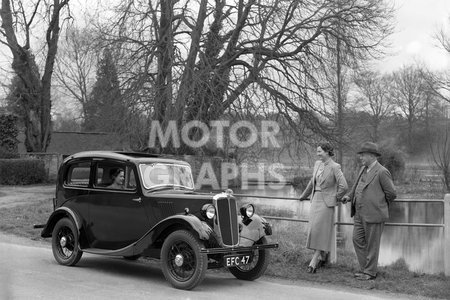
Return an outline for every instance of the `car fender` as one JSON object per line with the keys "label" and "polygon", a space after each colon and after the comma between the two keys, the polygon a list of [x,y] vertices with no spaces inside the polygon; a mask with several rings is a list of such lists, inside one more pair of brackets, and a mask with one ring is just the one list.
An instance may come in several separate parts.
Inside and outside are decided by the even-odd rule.
{"label": "car fender", "polygon": [[202,221],[197,217],[193,215],[189,214],[190,215],[174,215],[162,220],[152,227],[140,240],[135,243],[135,253],[140,253],[146,248],[157,240],[159,236],[169,228],[173,226],[181,225],[185,228],[187,226],[195,232],[201,240],[208,240],[213,232],[213,230],[206,222]]}
{"label": "car fender", "polygon": [[72,210],[66,207],[61,207],[57,209],[50,215],[50,216],[46,224],[41,233],[41,237],[46,238],[51,237],[53,229],[57,222],[61,219],[65,217],[69,217],[73,221],[75,225],[78,230],[79,235],[80,234],[81,226],[81,222],[79,216]]}
{"label": "car fender", "polygon": [[246,221],[240,216],[238,216],[239,227],[241,228],[240,233],[239,242],[239,246],[245,247],[252,246],[256,242],[263,237],[267,235],[271,235],[272,232],[270,224],[262,217],[256,214],[254,214],[251,219]]}

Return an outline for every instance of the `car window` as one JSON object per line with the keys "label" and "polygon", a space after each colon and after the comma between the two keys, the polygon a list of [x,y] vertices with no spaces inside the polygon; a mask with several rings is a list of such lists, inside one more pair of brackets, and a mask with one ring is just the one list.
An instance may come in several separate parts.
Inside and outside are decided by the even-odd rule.
{"label": "car window", "polygon": [[139,167],[143,180],[143,184],[146,189],[151,189],[157,187],[167,186],[178,187],[182,187],[190,189],[194,189],[194,185],[190,167],[185,165],[169,164],[161,164],[158,163],[154,164],[140,164]]}
{"label": "car window", "polygon": [[136,181],[135,172],[133,168],[127,168],[127,174],[128,174],[125,178],[125,189],[135,189],[136,187]]}
{"label": "car window", "polygon": [[[130,165],[119,164],[111,162],[102,162],[96,164],[96,187],[111,189],[126,190],[133,190],[136,188],[136,184],[135,173],[133,169]],[[118,175],[121,179],[118,184],[114,184],[115,179]]]}
{"label": "car window", "polygon": [[78,163],[72,164],[69,168],[67,175],[66,184],[72,186],[82,187],[86,187],[89,185],[90,169],[90,162],[81,162],[83,163]]}

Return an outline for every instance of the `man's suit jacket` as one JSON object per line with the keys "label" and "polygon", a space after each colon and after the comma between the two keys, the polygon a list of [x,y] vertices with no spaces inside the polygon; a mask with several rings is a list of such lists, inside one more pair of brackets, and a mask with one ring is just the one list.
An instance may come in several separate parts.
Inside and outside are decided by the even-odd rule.
{"label": "man's suit jacket", "polygon": [[[361,194],[361,200],[362,206],[359,212],[363,220],[369,223],[381,223],[386,221],[389,217],[388,207],[390,202],[396,198],[396,193],[390,172],[377,161],[371,170],[367,174]],[[351,216],[353,217],[356,211],[355,202],[355,191],[362,173],[365,171],[365,167],[362,167],[359,173],[358,178],[352,188],[348,195],[351,200],[352,208]]]}
{"label": "man's suit jacket", "polygon": [[329,160],[327,164],[325,164],[323,173],[317,183],[316,181],[316,177],[321,161],[316,161],[312,177],[307,186],[300,197],[301,200],[307,198],[309,194],[311,201],[314,196],[316,188],[322,191],[316,195],[320,196],[325,203],[327,207],[332,207],[337,205],[337,201],[341,199],[345,194],[348,188],[348,186],[341,169],[340,165],[332,160]]}

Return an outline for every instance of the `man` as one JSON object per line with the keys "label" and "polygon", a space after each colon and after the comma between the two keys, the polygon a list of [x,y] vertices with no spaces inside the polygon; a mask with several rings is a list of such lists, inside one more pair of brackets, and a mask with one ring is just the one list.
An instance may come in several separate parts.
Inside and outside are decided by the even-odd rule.
{"label": "man", "polygon": [[357,280],[372,280],[376,278],[381,236],[384,226],[385,221],[389,218],[388,206],[396,197],[396,193],[390,172],[377,161],[377,157],[381,155],[376,144],[369,142],[364,142],[358,154],[363,165],[356,181],[349,193],[341,199],[345,203],[351,200],[351,215],[354,219],[353,243],[355,251],[360,267],[361,271],[354,274]]}

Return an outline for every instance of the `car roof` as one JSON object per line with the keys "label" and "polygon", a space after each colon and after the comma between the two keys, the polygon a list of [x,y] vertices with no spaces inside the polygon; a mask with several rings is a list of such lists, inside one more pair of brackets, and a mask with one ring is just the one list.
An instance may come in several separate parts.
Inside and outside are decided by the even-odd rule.
{"label": "car roof", "polygon": [[68,162],[69,160],[83,158],[101,158],[118,160],[123,161],[127,161],[137,163],[160,163],[181,164],[185,165],[190,166],[190,164],[182,160],[164,157],[164,156],[146,153],[140,152],[134,152],[112,151],[83,151],[68,156],[64,161],[64,163]]}

